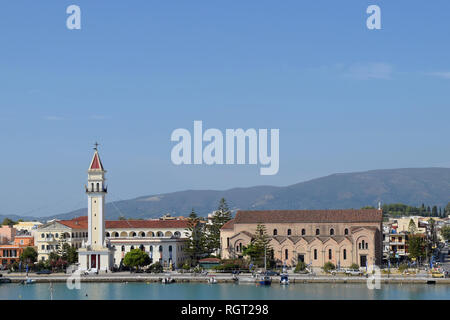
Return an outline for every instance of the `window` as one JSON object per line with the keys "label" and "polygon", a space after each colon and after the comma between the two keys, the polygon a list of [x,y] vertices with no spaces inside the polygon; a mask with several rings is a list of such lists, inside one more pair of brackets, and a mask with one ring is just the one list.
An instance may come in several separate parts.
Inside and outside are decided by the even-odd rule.
{"label": "window", "polygon": [[287,235],[290,236],[291,234],[291,229],[288,229],[287,231]]}
{"label": "window", "polygon": [[132,245],[130,248],[130,250],[134,250],[134,246]]}
{"label": "window", "polygon": [[347,257],[347,253],[345,248],[343,251],[343,258],[345,261]]}
{"label": "window", "polygon": [[316,229],[316,235],[320,235],[320,230],[318,229]]}
{"label": "window", "polygon": [[329,249],[328,253],[330,261],[332,258],[332,249]]}
{"label": "window", "polygon": [[227,249],[229,247],[230,243],[230,239],[231,238],[227,237]]}
{"label": "window", "polygon": [[361,249],[361,243],[359,243],[359,249]]}
{"label": "window", "polygon": [[303,237],[306,233],[306,230],[304,229],[303,230],[302,228],[301,233]]}
{"label": "window", "polygon": [[172,245],[170,245],[169,248],[169,252],[172,252]]}
{"label": "window", "polygon": [[277,234],[277,229],[274,229],[273,231],[273,235],[276,236]]}
{"label": "window", "polygon": [[334,230],[332,227],[330,230],[330,235],[333,236],[334,234]]}
{"label": "window", "polygon": [[288,257],[288,249],[285,249],[285,258],[287,261]]}
{"label": "window", "polygon": [[350,234],[349,233],[349,232],[348,228],[345,228],[344,233],[346,235]]}
{"label": "window", "polygon": [[314,249],[314,260],[317,260],[317,249]]}
{"label": "window", "polygon": [[368,243],[366,241],[365,248],[366,249],[368,249]]}
{"label": "window", "polygon": [[41,238],[45,238],[45,234],[43,232],[41,235]]}

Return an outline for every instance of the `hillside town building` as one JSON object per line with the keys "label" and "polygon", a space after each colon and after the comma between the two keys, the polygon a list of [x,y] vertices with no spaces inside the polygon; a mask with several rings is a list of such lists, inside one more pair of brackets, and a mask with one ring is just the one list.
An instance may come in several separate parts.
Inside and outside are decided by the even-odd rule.
{"label": "hillside town building", "polygon": [[382,236],[383,232],[382,225],[382,210],[368,209],[352,210],[283,210],[261,211],[238,211],[235,217],[223,226],[221,230],[221,257],[225,259],[243,257],[243,247],[249,245],[254,238],[258,223],[264,225],[270,240],[269,244],[273,251],[275,261],[280,265],[295,266],[299,260],[313,267],[322,267],[328,261],[339,267],[349,267],[354,263],[364,267],[368,265],[381,265],[383,249]]}

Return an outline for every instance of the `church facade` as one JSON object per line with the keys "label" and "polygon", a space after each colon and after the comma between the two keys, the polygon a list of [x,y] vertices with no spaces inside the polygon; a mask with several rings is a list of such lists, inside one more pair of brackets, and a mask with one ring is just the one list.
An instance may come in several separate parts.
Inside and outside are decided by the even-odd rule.
{"label": "church facade", "polygon": [[326,262],[331,262],[336,266],[349,267],[353,264],[357,264],[361,267],[381,264],[382,256],[382,210],[370,209],[352,210],[283,210],[261,211],[238,211],[234,219],[225,224],[221,230],[221,255],[222,259],[238,258],[243,257],[243,248],[251,243],[255,236],[257,225],[261,224],[265,226],[266,232],[270,239],[269,245],[273,252],[273,259],[280,265],[295,266],[299,260],[313,267],[323,267]]}

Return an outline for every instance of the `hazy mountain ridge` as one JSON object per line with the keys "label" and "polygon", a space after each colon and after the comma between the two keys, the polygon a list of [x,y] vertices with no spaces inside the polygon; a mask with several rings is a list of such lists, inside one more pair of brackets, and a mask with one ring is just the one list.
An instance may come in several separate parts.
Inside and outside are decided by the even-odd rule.
{"label": "hazy mountain ridge", "polygon": [[[358,208],[368,205],[377,206],[378,201],[385,203],[404,203],[409,205],[420,206],[423,202],[427,205],[436,205],[444,207],[450,200],[450,168],[414,168],[410,169],[398,169],[376,170],[362,172],[334,174],[284,187],[266,186],[260,186],[244,188],[235,188],[223,191],[205,190],[189,190],[170,193],[144,196],[128,200],[106,203],[106,219],[116,219],[122,214],[128,218],[154,218],[166,213],[170,213],[174,216],[182,215],[187,216],[194,207],[197,214],[204,216],[217,208],[220,198],[225,197],[232,210],[243,209],[255,210],[272,209],[329,209]],[[55,218],[66,219],[82,215],[87,215],[87,208],[46,218],[47,219]]]}

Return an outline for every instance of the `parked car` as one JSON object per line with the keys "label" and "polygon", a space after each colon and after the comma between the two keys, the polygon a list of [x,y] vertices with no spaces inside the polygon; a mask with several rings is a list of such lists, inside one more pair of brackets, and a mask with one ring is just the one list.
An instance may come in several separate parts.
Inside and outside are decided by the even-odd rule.
{"label": "parked car", "polygon": [[91,275],[98,274],[98,272],[94,270],[89,269],[89,270],[84,271],[84,275]]}
{"label": "parked car", "polygon": [[363,272],[360,270],[354,269],[350,269],[345,271],[345,274],[351,276],[359,276],[363,275]]}
{"label": "parked car", "polygon": [[40,275],[41,274],[49,274],[53,273],[49,270],[45,269],[43,270],[38,271],[35,273]]}
{"label": "parked car", "polygon": [[265,274],[269,276],[279,276],[280,274],[280,272],[278,271],[271,270],[267,270]]}

